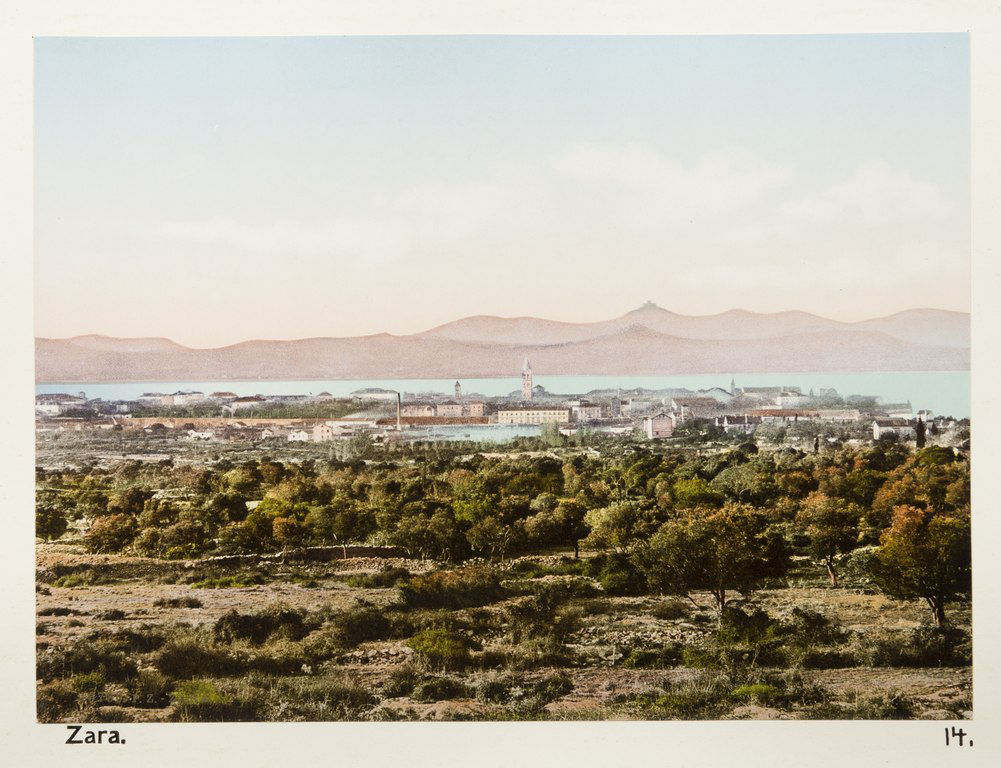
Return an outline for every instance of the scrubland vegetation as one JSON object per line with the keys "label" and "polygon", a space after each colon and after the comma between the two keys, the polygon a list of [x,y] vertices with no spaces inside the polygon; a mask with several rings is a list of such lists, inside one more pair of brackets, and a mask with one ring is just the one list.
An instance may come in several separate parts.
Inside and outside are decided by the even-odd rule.
{"label": "scrubland vegetation", "polygon": [[[968,459],[944,447],[915,450],[889,443],[806,452],[793,449],[760,450],[753,442],[713,449],[653,449],[624,440],[595,450],[556,448],[536,453],[484,456],[454,447],[405,453],[380,450],[355,461],[228,460],[225,455],[186,463],[119,460],[37,470],[38,592],[38,716],[43,721],[180,720],[743,718],[953,718],[970,716],[970,516]],[[308,561],[308,548],[360,544],[395,546],[394,557]]]}

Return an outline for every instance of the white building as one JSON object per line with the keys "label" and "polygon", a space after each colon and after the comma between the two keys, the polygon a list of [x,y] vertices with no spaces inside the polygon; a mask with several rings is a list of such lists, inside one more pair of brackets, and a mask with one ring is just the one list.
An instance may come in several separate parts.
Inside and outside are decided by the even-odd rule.
{"label": "white building", "polygon": [[725,415],[716,418],[714,423],[717,427],[721,427],[727,434],[736,433],[751,434],[762,419],[757,417],[746,415]]}
{"label": "white building", "polygon": [[287,441],[292,442],[308,442],[312,439],[310,433],[303,429],[299,429],[288,432]]}
{"label": "white building", "polygon": [[437,404],[435,411],[435,415],[439,417],[458,418],[463,415],[463,407],[461,403],[452,401],[446,401]]}
{"label": "white building", "polygon": [[878,440],[882,437],[888,435],[895,435],[901,439],[914,439],[916,435],[914,427],[911,422],[905,419],[897,418],[878,418],[873,421],[873,439]]}
{"label": "white building", "polygon": [[556,423],[570,423],[570,409],[555,407],[539,406],[537,407],[511,407],[498,409],[497,418],[497,424],[533,424]]}

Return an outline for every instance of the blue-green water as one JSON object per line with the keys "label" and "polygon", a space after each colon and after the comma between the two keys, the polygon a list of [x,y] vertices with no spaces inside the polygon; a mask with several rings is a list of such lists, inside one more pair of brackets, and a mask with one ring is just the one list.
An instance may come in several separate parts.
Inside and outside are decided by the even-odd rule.
{"label": "blue-green water", "polygon": [[[748,374],[734,376],[737,386],[798,386],[805,392],[833,387],[842,396],[853,394],[880,396],[884,402],[910,402],[914,410],[929,409],[936,414],[964,418],[970,417],[970,375],[968,371],[936,372]],[[378,388],[414,394],[431,391],[452,394],[455,379],[313,380],[183,381],[37,384],[36,393],[85,392],[88,397],[109,400],[131,400],[146,392],[171,392],[182,390],[209,392],[221,390],[234,392],[238,395],[316,395],[324,391],[341,398],[363,388]],[[731,377],[727,375],[706,374],[667,376],[556,376],[536,375],[534,381],[552,393],[581,394],[600,389],[652,389],[683,388],[693,390],[720,387],[729,390]],[[520,391],[520,377],[461,379],[463,394],[493,397]]]}

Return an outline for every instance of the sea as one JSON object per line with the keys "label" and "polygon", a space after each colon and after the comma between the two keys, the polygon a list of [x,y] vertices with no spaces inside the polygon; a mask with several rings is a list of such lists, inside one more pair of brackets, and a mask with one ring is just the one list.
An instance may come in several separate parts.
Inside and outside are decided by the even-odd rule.
{"label": "sea", "polygon": [[[729,390],[732,377],[737,386],[796,386],[806,393],[832,387],[842,396],[855,395],[879,396],[886,403],[910,402],[914,411],[931,410],[935,415],[970,418],[970,371],[931,372],[884,372],[745,374],[728,375],[712,374],[661,376],[610,375],[565,376],[534,375],[534,383],[554,394],[585,394],[596,391],[685,389],[693,391],[718,387]],[[43,383],[36,385],[36,393],[84,393],[87,397],[108,400],[133,400],[145,392],[171,393],[177,391],[229,391],[241,396],[258,395],[315,395],[326,392],[336,397],[345,397],[364,389],[378,389],[399,392],[405,397],[430,393],[453,394],[456,379],[380,379],[376,380],[260,380]],[[493,397],[520,392],[521,378],[497,377],[460,379],[463,395]]]}

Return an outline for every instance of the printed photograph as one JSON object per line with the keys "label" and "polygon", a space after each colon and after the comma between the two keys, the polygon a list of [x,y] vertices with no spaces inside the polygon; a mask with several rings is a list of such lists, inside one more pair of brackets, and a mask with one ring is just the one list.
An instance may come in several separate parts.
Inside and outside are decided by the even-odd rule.
{"label": "printed photograph", "polygon": [[37,720],[46,723],[287,721],[962,720],[972,718],[970,411],[971,210],[969,37],[965,34],[690,36],[39,37],[35,39],[35,623]]}

